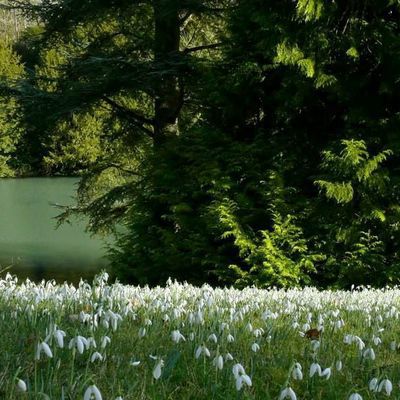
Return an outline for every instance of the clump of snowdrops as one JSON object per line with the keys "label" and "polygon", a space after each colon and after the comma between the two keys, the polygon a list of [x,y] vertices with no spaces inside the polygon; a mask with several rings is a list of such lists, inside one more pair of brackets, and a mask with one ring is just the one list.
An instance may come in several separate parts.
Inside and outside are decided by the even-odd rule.
{"label": "clump of snowdrops", "polygon": [[139,399],[339,399],[350,400],[400,397],[400,328],[400,288],[383,289],[357,288],[350,291],[319,291],[313,288],[287,290],[246,288],[242,290],[227,288],[214,289],[207,285],[198,287],[168,281],[165,287],[147,288],[108,283],[108,274],[102,273],[95,278],[92,285],[82,281],[78,287],[49,281],[36,284],[28,280],[19,284],[17,278],[9,275],[0,281],[0,399],[120,400]]}

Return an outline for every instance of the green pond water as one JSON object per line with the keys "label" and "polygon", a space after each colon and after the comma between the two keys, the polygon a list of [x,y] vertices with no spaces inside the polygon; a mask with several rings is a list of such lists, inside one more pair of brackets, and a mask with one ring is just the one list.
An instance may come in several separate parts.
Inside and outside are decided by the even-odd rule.
{"label": "green pond water", "polygon": [[[60,282],[67,281],[77,283],[80,277],[89,279],[100,270],[107,268],[106,251],[106,241],[99,237],[92,238],[85,230],[85,221],[72,220],[70,224],[64,224],[57,228],[55,218],[61,211],[53,204],[68,205],[75,203],[73,197],[78,182],[77,178],[26,178],[24,179],[0,179],[0,270],[9,267],[8,271],[23,278],[28,277],[33,280],[48,279],[55,279]],[[5,272],[0,275],[4,276]]]}

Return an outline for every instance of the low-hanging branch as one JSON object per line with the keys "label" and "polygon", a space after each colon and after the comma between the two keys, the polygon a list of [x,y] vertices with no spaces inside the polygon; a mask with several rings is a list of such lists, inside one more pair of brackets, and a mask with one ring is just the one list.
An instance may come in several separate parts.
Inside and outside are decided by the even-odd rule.
{"label": "low-hanging branch", "polygon": [[147,134],[154,139],[154,132],[150,129],[149,129],[144,126],[145,124],[149,125],[154,126],[154,121],[139,114],[134,111],[123,106],[118,103],[110,98],[106,96],[102,96],[102,100],[103,100],[115,110],[122,115],[134,122],[136,126]]}
{"label": "low-hanging branch", "polygon": [[198,46],[184,49],[183,52],[184,53],[186,54],[203,50],[211,50],[216,49],[222,46],[223,44],[221,41],[220,43],[216,43],[205,45]]}

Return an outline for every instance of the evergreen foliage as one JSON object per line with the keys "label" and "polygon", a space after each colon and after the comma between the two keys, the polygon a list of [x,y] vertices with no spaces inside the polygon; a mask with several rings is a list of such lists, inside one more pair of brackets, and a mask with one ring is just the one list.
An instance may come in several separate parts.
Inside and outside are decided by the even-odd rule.
{"label": "evergreen foliage", "polygon": [[153,284],[162,283],[169,277],[200,283],[270,286],[382,284],[399,282],[400,144],[398,133],[400,117],[400,5],[392,1],[255,0],[133,1],[98,1],[58,0],[39,3],[17,0],[7,2],[40,22],[40,27],[28,29],[15,45],[26,68],[5,77],[2,93],[18,98],[15,116],[21,108],[25,130],[22,136],[16,131],[4,153],[42,173],[82,173],[77,207],[66,209],[60,220],[67,220],[71,212],[88,215],[91,232],[113,231],[117,238],[110,255],[116,276],[124,280]]}

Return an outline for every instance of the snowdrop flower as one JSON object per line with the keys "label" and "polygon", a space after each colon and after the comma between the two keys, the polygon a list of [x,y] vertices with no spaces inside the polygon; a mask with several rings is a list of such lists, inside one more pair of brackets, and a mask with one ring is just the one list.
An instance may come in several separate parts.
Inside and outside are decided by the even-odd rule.
{"label": "snowdrop flower", "polygon": [[337,371],[341,371],[343,366],[343,364],[341,360],[339,360],[337,361],[335,366]]}
{"label": "snowdrop flower", "polygon": [[195,358],[197,359],[203,354],[208,357],[211,355],[209,349],[204,345],[200,345],[197,349],[195,353]]}
{"label": "snowdrop flower", "polygon": [[133,361],[133,359],[130,363],[130,365],[135,367],[139,365],[140,365],[141,361]]}
{"label": "snowdrop flower", "polygon": [[233,355],[232,357],[231,353],[227,353],[225,356],[225,361],[233,361]]}
{"label": "snowdrop flower", "polygon": [[295,393],[291,387],[287,387],[280,393],[279,400],[283,400],[287,398],[288,398],[291,400],[297,400],[297,397]]}
{"label": "snowdrop flower", "polygon": [[217,343],[218,340],[216,335],[214,333],[210,335],[209,334],[208,341],[213,341],[211,342]]}
{"label": "snowdrop flower", "polygon": [[69,343],[69,349],[73,349],[76,346],[77,349],[80,354],[83,354],[85,347],[87,347],[88,341],[87,343],[87,339],[81,336],[77,336],[77,337],[71,339],[71,340]]}
{"label": "snowdrop flower", "polygon": [[361,395],[357,393],[354,393],[350,395],[348,400],[363,400]]}
{"label": "snowdrop flower", "polygon": [[382,341],[379,337],[375,336],[374,335],[373,340],[374,344],[377,346],[382,343]]}
{"label": "snowdrop flower", "polygon": [[101,347],[102,349],[106,348],[106,347],[111,341],[111,340],[108,336],[104,336],[102,339],[101,343]]}
{"label": "snowdrop flower", "polygon": [[339,321],[338,319],[335,323],[335,329],[340,329],[345,325],[343,320],[341,318]]}
{"label": "snowdrop flower", "polygon": [[331,374],[331,372],[332,372],[330,367],[325,369],[321,372],[320,376],[322,377],[326,377],[326,381],[327,380],[330,378]]}
{"label": "snowdrop flower", "polygon": [[252,351],[255,352],[259,351],[260,349],[260,347],[258,343],[253,343],[251,347]]}
{"label": "snowdrop flower", "polygon": [[368,386],[370,391],[375,392],[377,392],[378,388],[378,379],[376,377],[371,379]]}
{"label": "snowdrop flower", "polygon": [[64,346],[64,338],[66,335],[66,333],[64,331],[60,330],[55,330],[54,334],[54,338],[55,336],[59,348],[63,348]]}
{"label": "snowdrop flower", "polygon": [[363,353],[363,358],[368,359],[375,360],[376,357],[373,348],[367,348]]}
{"label": "snowdrop flower", "polygon": [[310,371],[309,374],[310,378],[314,376],[315,373],[318,373],[318,375],[321,375],[322,371],[321,370],[321,366],[317,363],[312,363],[310,367]]}
{"label": "snowdrop flower", "polygon": [[103,356],[98,352],[94,352],[91,357],[91,361],[92,363],[96,361],[97,360],[103,361],[101,360],[103,360]]}
{"label": "snowdrop flower", "polygon": [[172,330],[171,336],[172,340],[176,343],[179,343],[181,340],[186,341],[185,337],[181,334],[179,330],[174,330],[173,332]]}
{"label": "snowdrop flower", "polygon": [[254,331],[253,330],[253,327],[251,323],[249,322],[246,326],[246,330],[250,332]]}
{"label": "snowdrop flower", "polygon": [[390,348],[392,351],[396,351],[397,347],[397,345],[396,341],[392,341],[390,344]]}
{"label": "snowdrop flower", "polygon": [[219,355],[213,359],[213,364],[217,369],[222,370],[223,368],[224,361],[222,356],[220,355]]}
{"label": "snowdrop flower", "polygon": [[190,341],[194,341],[195,336],[194,332],[191,332],[189,335],[189,339]]}
{"label": "snowdrop flower", "polygon": [[244,369],[242,365],[238,363],[233,366],[232,370],[234,377],[236,381],[236,388],[239,392],[240,391],[244,384],[250,387],[252,384],[251,378],[246,374]]}
{"label": "snowdrop flower", "polygon": [[91,348],[89,347],[97,348],[97,344],[94,338],[93,337],[89,337],[88,339],[87,337],[86,344],[86,348],[89,349]]}
{"label": "snowdrop flower", "polygon": [[138,334],[139,338],[143,338],[146,334],[146,329],[145,327],[141,327],[139,330]]}
{"label": "snowdrop flower", "polygon": [[101,394],[99,390],[95,385],[90,385],[86,390],[84,394],[84,400],[93,400],[91,399],[98,400],[102,400],[102,398]]}
{"label": "snowdrop flower", "polygon": [[21,379],[18,379],[17,384],[17,386],[18,390],[22,392],[26,392],[27,390],[27,386],[25,382]]}
{"label": "snowdrop flower", "polygon": [[158,380],[161,376],[162,372],[162,367],[164,366],[164,362],[161,358],[157,363],[153,370],[152,374],[153,374],[154,379]]}
{"label": "snowdrop flower", "polygon": [[120,396],[119,396],[114,400],[122,400],[124,399]]}
{"label": "snowdrop flower", "polygon": [[265,332],[264,331],[262,328],[258,328],[253,331],[253,335],[257,338],[261,336],[263,336],[261,335]]}
{"label": "snowdrop flower", "polygon": [[295,363],[295,365],[292,371],[292,378],[296,380],[302,380],[303,378],[302,368],[300,363]]}
{"label": "snowdrop flower", "polygon": [[391,392],[392,392],[393,386],[390,380],[386,379],[383,379],[380,383],[377,390],[380,392],[383,390],[385,391],[387,396],[390,396]]}
{"label": "snowdrop flower", "polygon": [[320,348],[320,341],[316,340],[312,340],[311,343],[311,347],[314,352]]}
{"label": "snowdrop flower", "polygon": [[231,343],[235,341],[234,337],[230,334],[228,334],[227,339],[228,342]]}
{"label": "snowdrop flower", "polygon": [[228,331],[229,327],[229,324],[228,324],[224,322],[223,321],[220,325],[220,330],[221,332],[225,330],[226,328]]}
{"label": "snowdrop flower", "polygon": [[36,360],[40,360],[40,356],[43,351],[45,353],[47,357],[51,358],[53,357],[52,352],[49,346],[46,342],[43,342],[38,344],[36,354]]}

